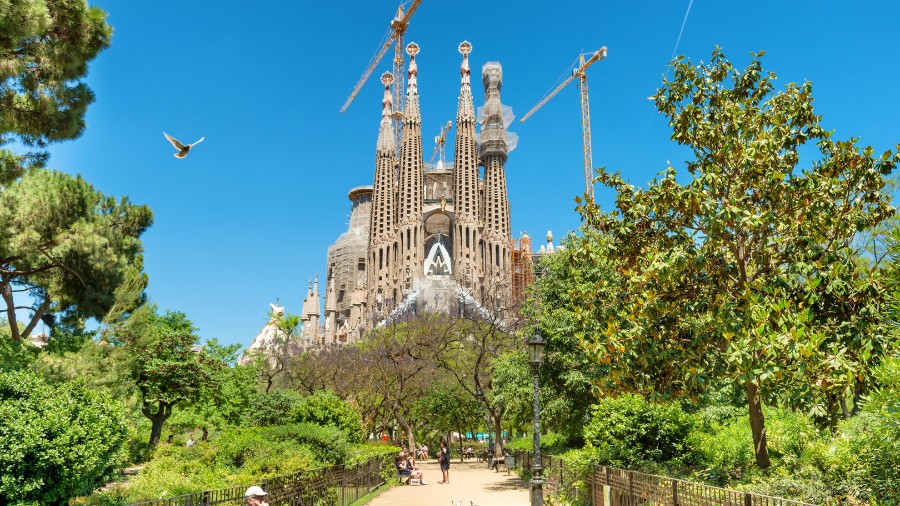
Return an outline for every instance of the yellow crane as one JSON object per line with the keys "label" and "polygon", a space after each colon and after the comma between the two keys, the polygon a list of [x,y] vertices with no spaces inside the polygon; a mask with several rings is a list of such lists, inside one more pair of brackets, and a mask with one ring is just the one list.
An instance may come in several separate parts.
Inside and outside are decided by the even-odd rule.
{"label": "yellow crane", "polygon": [[[580,85],[583,142],[584,156],[584,172],[586,193],[593,199],[593,175],[590,124],[590,117],[586,69],[594,63],[605,58],[607,54],[607,49],[605,46],[592,53],[582,53],[577,60],[578,68],[573,70],[571,75],[558,86],[550,92],[521,118],[520,123],[526,120],[577,77]],[[590,55],[588,59],[584,59],[586,55]]]}
{"label": "yellow crane", "polygon": [[444,148],[446,140],[446,136],[449,131],[452,127],[452,121],[448,121],[442,128],[439,136],[435,136],[435,142],[436,146],[434,151],[428,164],[433,164],[435,157],[440,151],[440,156],[439,160],[442,161],[444,160]]}
{"label": "yellow crane", "polygon": [[400,112],[403,108],[403,100],[405,96],[405,66],[403,38],[408,27],[410,19],[423,0],[408,0],[399,6],[397,12],[373,57],[353,90],[340,110],[341,113],[345,112],[363,86],[369,78],[388,50],[393,44],[395,52],[393,65],[394,83],[393,96],[394,110]]}

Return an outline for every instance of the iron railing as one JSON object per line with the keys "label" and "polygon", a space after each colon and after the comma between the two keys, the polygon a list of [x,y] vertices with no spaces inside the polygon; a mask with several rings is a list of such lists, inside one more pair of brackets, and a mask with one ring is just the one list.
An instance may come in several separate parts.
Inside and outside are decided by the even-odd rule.
{"label": "iron railing", "polygon": [[[542,454],[541,461],[545,495],[559,495],[564,497],[572,504],[587,506],[629,506],[646,505],[669,506],[816,506],[804,502],[721,488],[683,480],[605,466],[594,466],[587,475],[579,474],[562,458]],[[530,473],[533,457],[530,452],[517,452],[515,466]]]}
{"label": "iron railing", "polygon": [[[384,483],[385,472],[395,472],[392,454],[373,458],[353,466],[335,466],[323,467],[280,476],[263,479],[252,485],[260,485],[267,493],[266,502],[271,506],[346,506],[352,504]],[[198,492],[133,504],[129,506],[195,506],[240,505],[244,503],[243,495],[250,484]]]}

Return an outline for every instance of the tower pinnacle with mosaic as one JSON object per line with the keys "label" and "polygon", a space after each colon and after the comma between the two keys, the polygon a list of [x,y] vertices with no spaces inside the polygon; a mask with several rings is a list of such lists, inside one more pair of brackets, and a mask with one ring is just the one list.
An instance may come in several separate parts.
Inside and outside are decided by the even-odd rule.
{"label": "tower pinnacle with mosaic", "polygon": [[409,59],[406,100],[406,107],[402,121],[402,128],[398,193],[398,228],[400,259],[397,264],[396,276],[401,285],[401,293],[408,294],[418,280],[424,276],[423,264],[425,231],[422,212],[424,203],[423,175],[424,165],[421,126],[421,118],[417,79],[418,71],[416,56],[419,52],[419,46],[414,42],[407,45],[406,49]]}

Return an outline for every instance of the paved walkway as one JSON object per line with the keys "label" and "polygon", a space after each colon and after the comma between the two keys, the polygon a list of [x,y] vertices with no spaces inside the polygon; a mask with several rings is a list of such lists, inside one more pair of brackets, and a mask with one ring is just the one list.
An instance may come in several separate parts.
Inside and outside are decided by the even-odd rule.
{"label": "paved walkway", "polygon": [[454,506],[459,502],[464,506],[508,506],[527,505],[529,501],[528,483],[522,480],[512,471],[509,476],[504,472],[497,473],[486,468],[486,463],[476,463],[473,459],[461,464],[456,458],[450,464],[450,484],[440,484],[441,474],[437,461],[433,459],[428,461],[421,461],[416,464],[423,470],[423,478],[427,486],[394,486],[366,504],[374,506],[391,505],[420,506],[446,506],[450,503]]}

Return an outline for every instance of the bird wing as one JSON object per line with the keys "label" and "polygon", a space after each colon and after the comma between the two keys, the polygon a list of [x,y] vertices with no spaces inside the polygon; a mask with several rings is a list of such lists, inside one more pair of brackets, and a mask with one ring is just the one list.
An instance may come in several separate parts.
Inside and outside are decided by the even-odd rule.
{"label": "bird wing", "polygon": [[191,144],[190,147],[192,147],[198,144],[204,140],[205,138],[206,137],[202,137],[199,140]]}
{"label": "bird wing", "polygon": [[176,139],[167,134],[168,133],[163,132],[164,135],[169,141],[176,149],[180,150],[184,149],[185,146]]}

